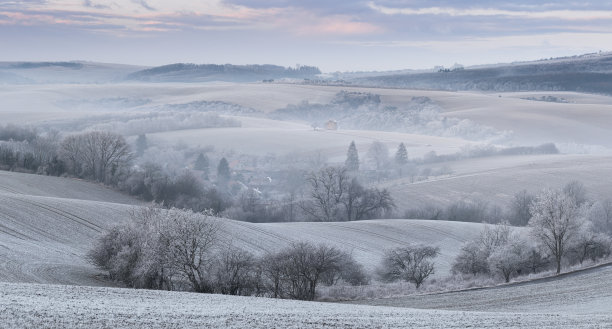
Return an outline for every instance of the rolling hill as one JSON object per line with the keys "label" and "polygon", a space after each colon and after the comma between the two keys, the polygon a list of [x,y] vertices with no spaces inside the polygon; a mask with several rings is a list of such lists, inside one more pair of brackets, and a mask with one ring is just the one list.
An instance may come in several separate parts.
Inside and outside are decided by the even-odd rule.
{"label": "rolling hill", "polygon": [[[111,201],[122,200],[123,196],[94,184],[66,179],[58,186],[60,178],[11,173],[8,180],[0,180],[0,249],[0,281],[89,285],[108,285],[99,277],[102,273],[87,262],[85,256],[95,239],[112,227],[128,222],[130,211],[138,207],[137,202],[115,203]],[[380,220],[343,223],[281,223],[255,224],[222,219],[222,237],[236,245],[258,254],[276,250],[291,243],[304,240],[334,245],[349,252],[371,272],[378,265],[385,249],[409,243],[420,243],[437,245],[442,249],[437,261],[438,273],[445,274],[458,250],[457,246],[477,235],[484,226],[482,224],[415,220]],[[63,192],[56,197],[48,196],[58,188]],[[32,186],[27,182],[40,177],[37,186]],[[17,181],[24,182],[19,187],[15,187]],[[31,196],[28,192],[37,193]]]}
{"label": "rolling hill", "polygon": [[612,77],[612,53],[604,53],[545,60],[481,66],[442,71],[433,73],[421,73],[395,74],[355,79],[357,83],[370,85],[409,88],[448,90],[510,91],[575,91],[610,94]]}
{"label": "rolling hill", "polygon": [[612,175],[612,157],[608,156],[576,155],[561,155],[532,155],[477,158],[442,163],[452,169],[451,174],[413,182],[408,177],[383,183],[379,186],[387,188],[395,198],[399,208],[421,207],[428,204],[435,205],[445,205],[462,200],[480,200],[503,206],[509,202],[515,193],[525,189],[532,193],[536,194],[545,188],[561,188],[567,183],[573,180],[578,180],[584,184],[589,193],[589,197],[595,200],[608,198],[612,191],[612,186],[603,178]]}
{"label": "rolling hill", "polygon": [[127,80],[154,82],[195,82],[218,81],[248,82],[284,78],[312,78],[321,73],[317,67],[303,66],[295,68],[287,68],[275,65],[237,65],[227,64],[223,65],[207,64],[198,65],[194,64],[177,63],[141,70],[130,74],[126,76]]}
{"label": "rolling hill", "polygon": [[[142,111],[168,105],[178,105],[204,101],[221,101],[256,109],[267,113],[303,101],[314,103],[327,104],[342,90],[379,94],[383,104],[400,107],[415,97],[427,97],[437,104],[446,116],[472,120],[480,125],[489,126],[501,131],[513,131],[511,143],[517,145],[551,143],[598,145],[611,148],[612,142],[608,135],[612,124],[612,97],[608,96],[569,92],[514,92],[502,93],[462,92],[353,87],[324,86],[285,84],[236,84],[232,83],[198,84],[164,83],[156,84],[136,82],[131,83],[88,85],[73,85],[57,84],[21,86],[17,85],[0,86],[0,112],[7,123],[28,124],[38,124],[118,111]],[[552,96],[569,101],[565,103],[529,100],[545,96]],[[312,122],[302,122],[308,125]]]}

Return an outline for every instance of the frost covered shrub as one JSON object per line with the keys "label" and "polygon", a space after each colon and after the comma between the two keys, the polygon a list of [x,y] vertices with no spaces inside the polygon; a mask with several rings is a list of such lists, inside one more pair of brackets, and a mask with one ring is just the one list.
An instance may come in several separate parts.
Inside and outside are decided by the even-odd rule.
{"label": "frost covered shrub", "polygon": [[509,226],[502,224],[492,226],[488,226],[482,231],[478,238],[463,245],[460,252],[456,258],[452,266],[452,272],[456,274],[470,274],[474,275],[481,274],[489,274],[491,271],[488,260],[492,253],[501,247],[507,244],[510,238],[511,232]]}
{"label": "frost covered shrub", "polygon": [[172,289],[176,284],[189,286],[190,290],[198,292],[213,292],[213,268],[217,243],[217,233],[221,224],[205,215],[176,209],[164,209],[156,207],[148,207],[133,212],[131,216],[133,220],[133,224],[115,228],[100,238],[88,256],[94,265],[109,272],[111,279],[122,282],[135,288]]}
{"label": "frost covered shrub", "polygon": [[420,245],[413,245],[392,249],[386,251],[381,265],[379,269],[379,275],[384,281],[391,282],[401,280],[414,283],[418,290],[422,284],[428,277],[434,273],[434,265],[433,260],[439,253],[439,248]]}
{"label": "frost covered shrub", "polygon": [[470,120],[446,117],[441,108],[427,97],[415,97],[409,102],[402,105],[402,107],[387,106],[381,103],[379,95],[364,93],[341,91],[334,97],[333,101],[327,104],[311,104],[307,101],[294,105],[289,105],[285,108],[274,111],[269,116],[275,119],[290,120],[302,120],[310,122],[325,122],[332,118],[336,120],[346,129],[361,129],[403,132],[450,137],[460,137],[471,140],[492,140],[500,141],[508,138],[512,133],[505,131],[501,132],[489,127],[477,124]]}

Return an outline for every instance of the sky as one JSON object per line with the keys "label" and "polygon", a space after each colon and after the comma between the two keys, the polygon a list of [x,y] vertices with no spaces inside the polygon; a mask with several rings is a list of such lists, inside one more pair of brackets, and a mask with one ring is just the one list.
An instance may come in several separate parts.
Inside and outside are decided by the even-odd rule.
{"label": "sky", "polygon": [[308,65],[318,66],[323,72],[416,69],[425,69],[440,65],[448,67],[454,64],[471,65],[530,60],[612,50],[612,1],[567,0],[555,1],[520,0],[516,1],[472,0],[369,0],[345,1],[323,0],[170,0],[28,0],[22,1],[0,0],[0,61],[51,61],[80,60],[153,66],[181,62],[190,63]]}

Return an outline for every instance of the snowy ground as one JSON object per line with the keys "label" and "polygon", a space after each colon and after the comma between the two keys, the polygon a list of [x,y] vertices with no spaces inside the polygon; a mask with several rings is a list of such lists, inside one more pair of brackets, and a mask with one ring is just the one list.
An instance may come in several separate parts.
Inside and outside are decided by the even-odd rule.
{"label": "snowy ground", "polygon": [[[561,275],[563,276],[536,280],[532,282],[519,283],[501,286],[494,288],[469,290],[458,292],[411,296],[406,297],[368,300],[351,302],[357,304],[428,309],[439,309],[463,311],[525,313],[552,313],[586,315],[612,314],[612,264],[601,267]],[[612,321],[607,323],[612,326]]]}
{"label": "snowy ground", "polygon": [[[0,177],[7,178],[0,181],[0,281],[89,285],[104,285],[109,283],[100,280],[101,273],[85,260],[85,256],[94,241],[112,226],[128,223],[130,210],[137,206],[112,201],[129,201],[125,196],[95,184],[69,179],[48,177],[26,174],[0,172]],[[419,243],[440,246],[441,254],[436,261],[438,275],[446,275],[458,250],[457,246],[477,236],[482,228],[483,224],[434,221],[385,219],[380,220],[334,223],[280,223],[256,224],[223,219],[223,236],[233,244],[259,254],[277,250],[292,243],[303,240],[334,245],[349,252],[371,272],[378,265],[386,248],[390,248],[410,243]],[[55,192],[59,197],[51,197]]]}
{"label": "snowy ground", "polygon": [[572,180],[578,180],[585,185],[591,198],[596,199],[607,198],[612,192],[612,187],[604,177],[610,177],[612,173],[612,157],[608,156],[573,155],[538,155],[536,156],[511,156],[484,158],[479,158],[443,163],[452,169],[453,173],[447,176],[435,177],[425,181],[411,182],[410,178],[399,179],[386,182],[380,185],[389,189],[394,197],[399,209],[421,206],[425,204],[443,205],[462,200],[480,200],[503,206],[509,202],[515,193],[525,189],[535,194],[539,193],[543,188],[559,188]]}
{"label": "snowy ground", "polygon": [[[83,109],[67,107],[65,102],[94,101],[104,98],[120,98],[148,101],[144,107],[206,100],[233,103],[268,112],[307,100],[312,103],[328,103],[338,91],[344,90],[377,93],[381,95],[382,102],[400,106],[416,96],[426,96],[439,103],[448,115],[472,120],[502,130],[514,130],[517,143],[530,143],[557,142],[612,146],[609,135],[612,124],[612,97],[568,92],[533,93],[490,93],[433,91],[393,89],[271,84],[235,84],[229,83],[207,84],[189,84],[173,83],[157,84],[135,83],[84,85],[67,85],[63,84],[0,86],[0,112],[5,122],[30,123],[73,116],[84,116]],[[570,103],[557,103],[527,100],[522,98],[552,96],[567,99]],[[101,113],[110,110],[102,106],[89,109],[93,113]],[[142,106],[136,106],[130,110],[139,110]]]}
{"label": "snowy ground", "polygon": [[612,321],[612,315],[606,314],[517,313],[485,312],[464,312],[433,310],[421,310],[387,307],[291,301],[249,297],[240,297],[174,292],[50,285],[0,283],[0,323],[3,328],[224,328],[468,328],[581,328],[608,327]]}
{"label": "snowy ground", "polygon": [[391,152],[395,151],[400,143],[404,142],[411,157],[421,157],[428,152],[434,151],[440,154],[457,153],[465,146],[479,144],[456,138],[449,138],[403,133],[360,130],[339,130],[335,131],[315,130],[307,124],[257,118],[234,117],[241,121],[242,127],[196,129],[156,133],[146,135],[152,143],[172,146],[179,143],[191,146],[214,146],[216,150],[233,150],[241,153],[261,155],[276,154],[281,156],[289,154],[297,154],[306,155],[320,152],[332,162],[344,162],[347,148],[351,141],[355,141],[358,150],[365,161],[365,155],[372,142],[379,141],[386,144]]}

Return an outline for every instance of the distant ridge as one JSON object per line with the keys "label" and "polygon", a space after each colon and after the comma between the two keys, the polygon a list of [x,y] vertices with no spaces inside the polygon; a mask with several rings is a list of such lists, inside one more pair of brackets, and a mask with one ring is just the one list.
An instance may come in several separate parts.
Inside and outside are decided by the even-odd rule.
{"label": "distant ridge", "polygon": [[129,74],[126,79],[151,82],[194,82],[217,81],[246,82],[250,82],[273,79],[290,78],[304,79],[305,78],[311,78],[322,73],[317,67],[309,66],[298,66],[294,68],[290,68],[274,65],[239,65],[227,64],[223,65],[209,64],[204,64],[176,63],[142,70]]}
{"label": "distant ridge", "polygon": [[502,91],[570,91],[608,94],[612,94],[612,53],[603,53],[526,62],[517,62],[509,64],[485,65],[465,68],[447,69],[441,69],[437,72],[402,74],[387,74],[351,79],[352,82],[364,85],[420,89],[457,90]]}

